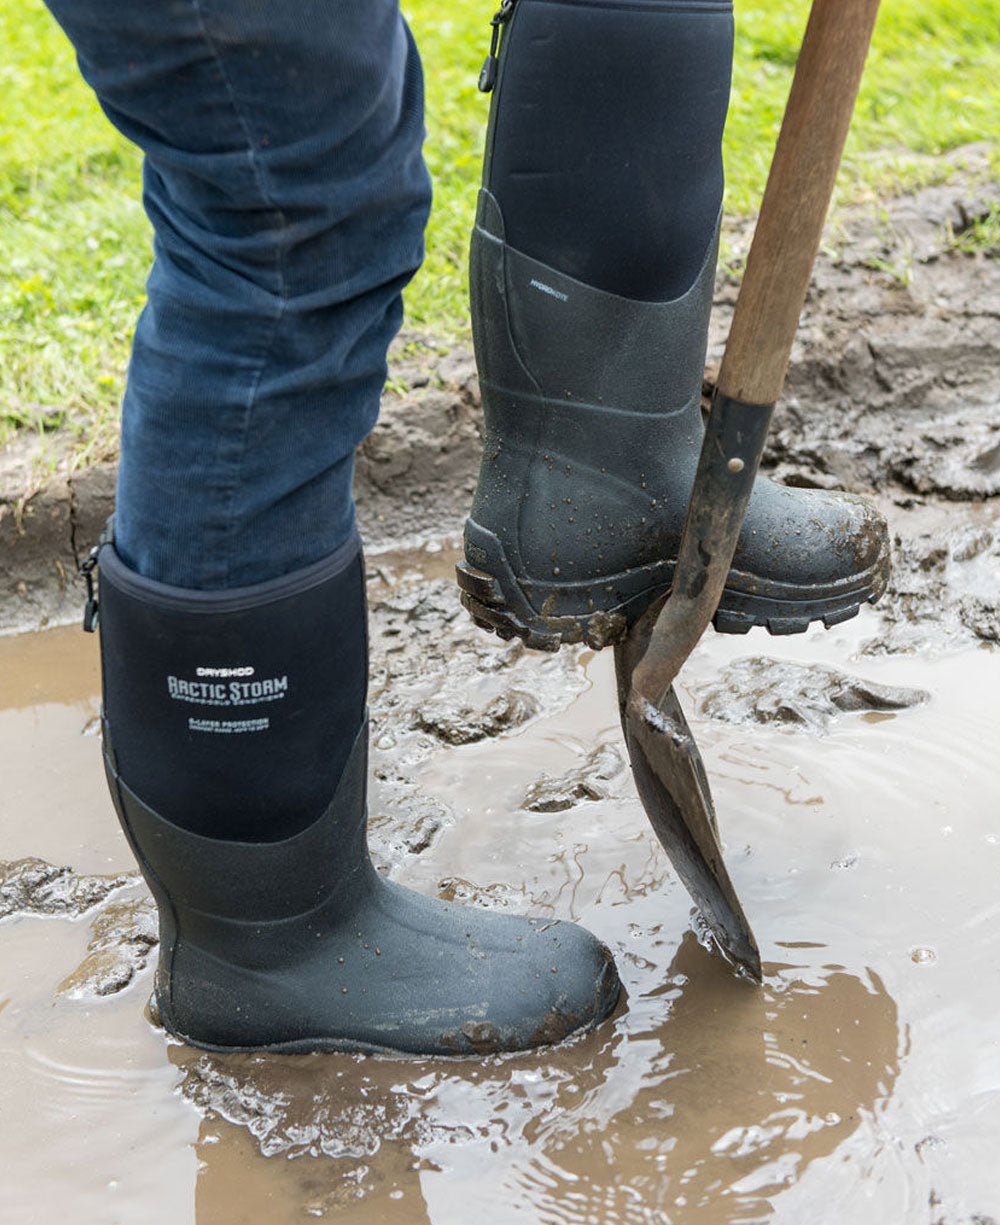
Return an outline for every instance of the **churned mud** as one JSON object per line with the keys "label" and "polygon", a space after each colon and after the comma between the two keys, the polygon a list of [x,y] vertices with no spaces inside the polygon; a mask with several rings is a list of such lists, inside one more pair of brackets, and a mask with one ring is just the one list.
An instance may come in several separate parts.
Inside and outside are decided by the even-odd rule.
{"label": "churned mud", "polygon": [[932,566],[905,566],[883,614],[869,608],[853,623],[791,639],[708,637],[685,668],[680,691],[713,782],[730,869],[764,952],[765,986],[751,989],[699,943],[697,923],[636,801],[617,726],[611,658],[578,647],[543,656],[481,635],[458,609],[450,578],[453,547],[376,555],[368,569],[373,631],[371,848],[381,870],[418,889],[477,905],[579,919],[610,944],[627,988],[627,1000],[599,1031],[531,1055],[457,1061],[207,1054],[169,1040],[144,1013],[156,940],[152,909],[113,819],[98,761],[95,642],[72,627],[0,640],[4,773],[0,892],[0,1055],[5,1069],[3,1221],[228,1225],[261,1221],[464,1222],[746,1222],[848,1219],[870,1224],[985,1225],[1000,1218],[995,1152],[1000,1140],[1000,931],[996,895],[1000,834],[994,767],[1000,726],[1000,658],[993,643],[952,612],[971,593],[1000,606],[1000,566],[976,566],[992,543],[967,557],[970,532],[1000,536],[1000,514],[987,505],[922,511],[915,525],[898,511],[899,529],[929,534],[942,554]]}
{"label": "churned mud", "polygon": [[[112,815],[99,760],[97,643],[74,627],[0,638],[0,1064],[4,1071],[0,1224],[289,1225],[303,1221],[683,1225],[850,1220],[861,1225],[996,1225],[1000,1220],[1000,900],[1000,814],[996,778],[1000,720],[1000,260],[958,252],[952,239],[984,208],[979,178],[966,179],[887,206],[883,223],[847,224],[827,237],[768,454],[770,470],[789,483],[875,490],[894,532],[894,580],[883,601],[848,624],[792,638],[706,636],[677,686],[712,781],[728,865],[763,952],[766,980],[759,991],[738,980],[699,940],[699,924],[637,802],[618,723],[611,655],[573,646],[547,656],[481,634],[460,609],[451,575],[478,454],[478,393],[470,356],[401,344],[381,423],[358,459],[372,625],[370,842],[378,870],[411,887],[464,903],[582,921],[611,946],[628,996],[598,1031],[529,1055],[462,1060],[201,1053],[164,1036],[145,1010],[156,954],[155,913]],[[0,625],[9,629],[61,620],[80,607],[71,572],[111,503],[109,469],[25,496],[0,496]],[[735,286],[720,281],[710,357],[717,361]]]}

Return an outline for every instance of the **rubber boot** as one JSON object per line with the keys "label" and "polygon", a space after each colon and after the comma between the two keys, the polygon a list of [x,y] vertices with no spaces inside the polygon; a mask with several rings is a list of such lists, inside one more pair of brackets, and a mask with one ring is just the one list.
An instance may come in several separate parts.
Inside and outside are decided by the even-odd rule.
{"label": "rubber boot", "polygon": [[616,1005],[619,983],[610,952],[576,924],[499,915],[420,896],[379,877],[370,861],[366,838],[366,638],[363,565],[357,538],[334,555],[296,573],[254,587],[207,593],[171,587],[136,576],[107,543],[100,552],[100,622],[104,692],[104,755],[111,793],[124,830],[159,910],[160,946],[153,998],[165,1028],[191,1044],[208,1049],[334,1050],[449,1055],[518,1050],[557,1040],[598,1023]]}
{"label": "rubber boot", "polygon": [[[720,149],[732,38],[721,5],[690,3],[628,5],[518,0],[506,10],[470,258],[471,317],[485,419],[481,468],[458,572],[463,602],[480,625],[544,650],[582,639],[596,649],[618,640],[655,597],[668,591],[703,434],[700,399],[715,275],[722,182]],[[888,578],[889,550],[885,521],[861,496],[779,486],[761,477],[755,487],[715,623],[718,630],[740,634],[759,624],[776,634],[801,633],[814,620],[836,625],[882,594]],[[684,62],[706,41],[709,20],[720,20],[716,74],[726,78],[697,105],[685,105]],[[607,150],[585,156],[593,140],[630,140],[611,191],[590,167],[604,158],[603,180],[609,176]],[[675,236],[656,232],[656,212],[646,207],[659,160],[668,168],[655,183]],[[560,185],[569,181],[580,205],[558,212]],[[685,131],[671,135],[671,124],[690,127],[690,140],[703,151],[685,161]],[[660,96],[648,117],[641,110],[644,94]],[[691,79],[702,89],[704,56]],[[635,244],[652,248],[645,265]],[[688,196],[700,202],[697,208],[681,208]],[[647,147],[653,163],[641,166]]]}

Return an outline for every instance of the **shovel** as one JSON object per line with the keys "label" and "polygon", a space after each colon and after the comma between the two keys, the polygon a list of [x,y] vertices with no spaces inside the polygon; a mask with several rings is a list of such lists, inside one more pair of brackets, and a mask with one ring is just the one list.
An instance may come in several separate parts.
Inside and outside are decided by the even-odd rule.
{"label": "shovel", "polygon": [[793,341],[835,181],[878,8],[878,0],[813,0],[706,428],[670,592],[665,602],[648,610],[615,650],[620,714],[638,791],[654,830],[698,908],[718,949],[738,970],[758,983],[762,977],[759,950],[724,864],[706,771],[672,684],[718,608],[761,457],[773,408],[782,388]]}

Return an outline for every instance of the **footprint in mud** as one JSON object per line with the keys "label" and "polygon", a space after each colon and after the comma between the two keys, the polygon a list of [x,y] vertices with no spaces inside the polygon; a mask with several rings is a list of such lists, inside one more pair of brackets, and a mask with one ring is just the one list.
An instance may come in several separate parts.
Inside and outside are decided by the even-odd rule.
{"label": "footprint in mud", "polygon": [[996,496],[1000,491],[1000,428],[996,421],[996,405],[964,408],[950,413],[939,411],[916,436],[906,436],[902,429],[896,428],[896,444],[886,462],[887,474],[918,494],[939,496],[952,501],[975,501]]}
{"label": "footprint in mud", "polygon": [[[465,1221],[475,1212],[507,1220],[513,1204],[525,1219],[568,1222],[671,1220],[714,1225],[767,1219],[775,1196],[802,1177],[809,1164],[832,1153],[891,1096],[898,1073],[901,1038],[896,1007],[876,975],[826,966],[770,965],[762,991],[741,984],[688,933],[665,974],[645,971],[633,985],[630,1006],[611,1024],[554,1049],[483,1060],[398,1060],[343,1056],[214,1055],[170,1045],[183,1095],[205,1114],[199,1141],[198,1206],[218,1225],[242,1221],[253,1198],[319,1216],[356,1207],[360,1220]],[[261,1162],[261,1155],[297,1159]]]}
{"label": "footprint in mud", "polygon": [[512,689],[500,694],[480,710],[464,702],[441,701],[424,705],[414,712],[414,723],[417,728],[434,736],[444,744],[455,746],[474,743],[519,728],[539,713],[539,703],[530,693]]}
{"label": "footprint in mud", "polygon": [[992,527],[974,524],[957,529],[896,535],[893,545],[893,569],[889,588],[876,608],[883,625],[878,634],[861,648],[864,655],[926,652],[962,647],[978,642],[1000,643],[1000,534]]}
{"label": "footprint in mud", "polygon": [[611,744],[600,744],[567,772],[557,777],[545,776],[530,786],[520,807],[528,811],[549,813],[567,810],[582,801],[607,799],[612,793],[612,783],[624,770],[624,761],[621,752]]}
{"label": "footprint in mud", "polygon": [[103,907],[92,921],[86,956],[79,966],[59,984],[57,993],[72,999],[88,999],[109,996],[124,990],[145,968],[159,941],[157,913],[152,898],[145,897],[113,902]]}
{"label": "footprint in mud", "polygon": [[504,644],[486,636],[473,624],[459,604],[453,581],[404,578],[388,590],[369,583],[372,658],[371,703],[375,728],[398,738],[407,727],[423,728],[445,744],[465,744],[518,726],[538,714],[550,714],[567,706],[587,684],[579,663],[580,648],[546,656],[526,651],[520,640]]}
{"label": "footprint in mud", "polygon": [[36,857],[27,857],[13,861],[0,861],[0,920],[15,915],[56,916],[75,918],[103,902],[111,893],[135,882],[139,878],[136,871],[107,875],[87,875],[75,873],[69,866],[57,866]]}
{"label": "footprint in mud", "polygon": [[373,772],[370,791],[368,829],[369,849],[377,868],[381,870],[400,864],[408,857],[422,854],[430,848],[441,831],[454,820],[451,810],[439,800],[424,794],[407,778],[396,778],[377,767]]}
{"label": "footprint in mud", "polygon": [[14,861],[0,861],[0,919],[16,916],[54,917],[74,920],[99,907],[92,920],[86,955],[80,966],[61,982],[56,993],[74,999],[89,999],[111,995],[123,990],[145,968],[149,955],[158,943],[157,915],[151,898],[146,895],[116,901],[113,897],[118,891],[141,884],[138,871],[106,875],[79,874],[66,866],[57,866],[32,856]]}
{"label": "footprint in mud", "polygon": [[369,576],[372,658],[371,676],[372,852],[380,867],[394,866],[429,849],[442,830],[453,823],[454,815],[447,806],[422,791],[418,781],[421,770],[434,755],[517,731],[529,722],[567,707],[587,685],[580,648],[568,648],[553,656],[527,652],[520,641],[501,643],[484,635],[460,607],[453,581],[420,577],[384,577],[377,569]]}
{"label": "footprint in mud", "polygon": [[723,670],[717,680],[700,688],[700,710],[709,717],[732,724],[756,723],[765,725],[776,724],[823,732],[838,715],[848,712],[895,712],[929,701],[930,694],[920,689],[874,683],[826,666],[760,657],[738,659]]}

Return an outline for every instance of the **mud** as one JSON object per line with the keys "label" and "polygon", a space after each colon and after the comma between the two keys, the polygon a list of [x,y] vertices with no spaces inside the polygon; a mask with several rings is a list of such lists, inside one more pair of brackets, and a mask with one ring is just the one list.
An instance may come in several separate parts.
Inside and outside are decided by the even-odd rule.
{"label": "mud", "polygon": [[94,875],[79,875],[66,866],[58,867],[32,856],[11,862],[0,861],[0,919],[19,914],[77,917],[104,901],[111,893],[134,880],[136,874]]}
{"label": "mud", "polygon": [[[843,212],[826,230],[789,366],[786,391],[776,411],[763,463],[786,483],[862,490],[881,489],[904,505],[926,496],[966,502],[1000,494],[1000,420],[997,410],[1000,363],[1000,260],[996,251],[969,255],[956,248],[956,240],[1000,201],[1000,187],[988,164],[989,149],[971,146],[952,155],[949,182],[885,204],[878,214],[869,209]],[[713,319],[708,384],[720,358],[738,286],[731,278],[720,285]],[[737,255],[749,248],[750,228],[737,225],[730,237]]]}
{"label": "mud", "polygon": [[[685,667],[677,687],[711,777],[729,868],[763,951],[765,986],[749,988],[701,945],[697,920],[639,806],[621,742],[611,656],[575,646],[547,656],[481,634],[459,608],[451,575],[478,456],[478,393],[470,356],[400,339],[381,425],[358,458],[359,493],[368,537],[372,651],[370,841],[378,869],[401,883],[460,903],[582,921],[611,947],[627,991],[613,1018],[595,1032],[531,1055],[437,1060],[201,1053],[166,1037],[145,1009],[157,950],[153,908],[113,817],[99,760],[96,643],[74,627],[0,638],[0,1061],[4,1069],[2,1223],[285,1225],[316,1219],[377,1222],[707,1225],[842,1219],[870,1225],[993,1225],[1000,1220],[1000,1105],[997,745],[1000,738],[1000,260],[957,253],[947,239],[994,199],[972,152],[954,183],[887,206],[882,222],[846,217],[828,234],[768,456],[773,471],[792,483],[876,489],[894,534],[894,577],[884,600],[849,624],[792,638],[707,636]],[[99,468],[54,480],[32,497],[4,481],[0,525],[1,624],[8,629],[78,615],[71,566],[110,506],[112,470]],[[734,283],[720,281],[711,357],[717,360]]]}
{"label": "mud", "polygon": [[880,605],[880,627],[864,647],[865,654],[933,652],[959,645],[996,644],[1000,639],[998,612],[1000,608],[1000,506],[994,500],[977,504],[951,505],[945,510],[930,503],[890,516],[897,526],[893,546],[893,570],[889,588]]}
{"label": "mud", "polygon": [[875,713],[903,710],[928,700],[930,695],[924,690],[874,683],[829,667],[755,656],[740,659],[722,670],[717,680],[703,689],[700,695],[700,710],[708,716],[729,723],[782,724],[824,732],[839,714],[858,711]]}
{"label": "mud", "polygon": [[611,793],[611,784],[624,770],[624,760],[621,752],[609,743],[597,747],[566,773],[554,778],[544,777],[529,788],[522,803],[523,809],[536,812],[555,812],[567,810],[580,801],[607,799]]}

